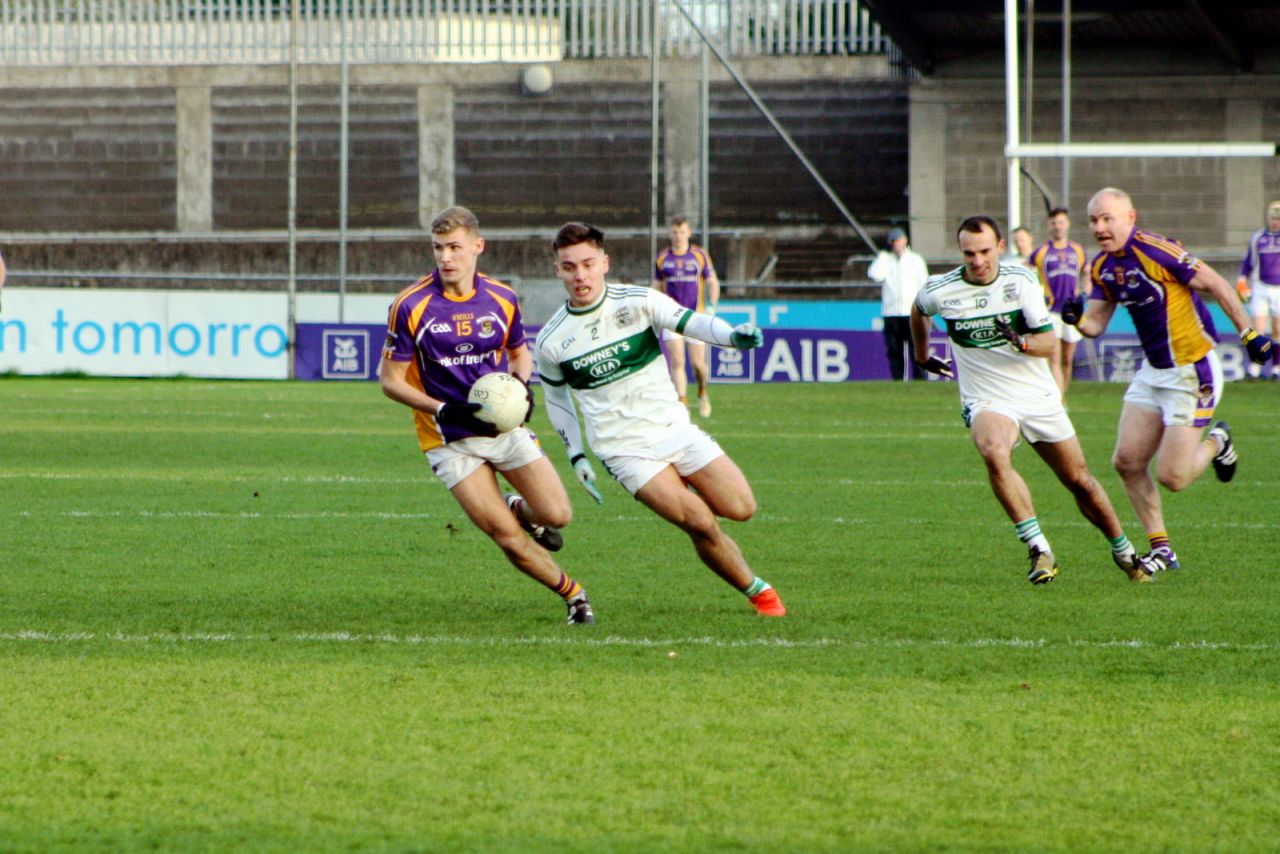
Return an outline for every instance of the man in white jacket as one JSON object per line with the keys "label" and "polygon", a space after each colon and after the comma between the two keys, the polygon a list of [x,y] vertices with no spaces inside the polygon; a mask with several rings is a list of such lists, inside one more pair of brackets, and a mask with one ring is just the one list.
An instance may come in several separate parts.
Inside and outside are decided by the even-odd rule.
{"label": "man in white jacket", "polygon": [[920,288],[929,276],[924,258],[909,248],[907,234],[900,228],[895,227],[890,230],[887,237],[890,249],[880,251],[868,271],[869,278],[882,286],[882,303],[881,310],[886,351],[892,379],[904,380],[904,371],[911,370],[911,379],[924,379],[925,374],[904,357],[904,353],[911,345],[910,318],[912,305]]}

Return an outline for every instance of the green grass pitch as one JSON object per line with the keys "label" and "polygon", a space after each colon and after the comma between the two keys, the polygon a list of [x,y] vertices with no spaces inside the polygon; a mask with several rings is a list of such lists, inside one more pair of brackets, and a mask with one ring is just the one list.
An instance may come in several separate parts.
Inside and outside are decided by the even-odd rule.
{"label": "green grass pitch", "polygon": [[[956,388],[943,384],[716,386],[710,428],[751,479],[761,510],[752,522],[727,525],[760,575],[779,587],[791,614],[767,621],[698,563],[687,540],[608,482],[599,508],[573,482],[559,448],[549,449],[576,505],[561,562],[591,593],[599,625],[567,628],[559,599],[517,573],[464,518],[417,453],[408,411],[382,397],[375,385],[0,378],[0,850],[372,851],[939,850],[1027,851],[1275,850],[1280,836],[1280,386],[1233,384],[1219,413],[1234,425],[1242,464],[1229,486],[1207,475],[1164,505],[1184,570],[1139,587],[1112,565],[1105,543],[1030,449],[1016,452],[1063,573],[1043,589],[1027,584],[1024,552],[995,501],[959,418]],[[1136,540],[1141,532],[1109,460],[1122,386],[1075,384],[1069,404],[1089,460]]]}

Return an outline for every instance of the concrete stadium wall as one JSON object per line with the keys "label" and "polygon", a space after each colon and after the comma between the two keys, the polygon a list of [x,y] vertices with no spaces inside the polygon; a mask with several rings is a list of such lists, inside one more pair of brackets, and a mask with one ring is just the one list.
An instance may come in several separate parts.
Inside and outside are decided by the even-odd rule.
{"label": "concrete stadium wall", "polygon": [[[276,231],[287,228],[289,103],[287,67],[8,68],[0,92],[0,238],[14,268],[48,269],[73,260],[83,269],[232,271],[238,264],[273,267],[282,247],[252,239],[218,250],[211,235]],[[521,93],[517,65],[353,66],[350,70],[350,227],[353,243],[379,241],[353,253],[379,269],[404,256],[386,242],[420,234],[434,213],[450,203],[467,204],[478,212],[486,229],[511,230],[512,258],[536,258],[538,242],[522,247],[519,234],[546,231],[574,217],[634,235],[649,219],[650,104],[647,61],[600,60],[556,62],[552,92],[536,98]],[[740,67],[850,208],[873,223],[900,217],[905,208],[907,108],[906,82],[892,78],[884,57],[749,59]],[[714,228],[754,232],[842,228],[839,212],[718,64],[711,62],[711,215]],[[339,69],[305,65],[299,73],[298,228],[335,230],[339,220]],[[696,218],[698,198],[698,62],[668,59],[662,63],[663,97],[660,201],[663,219],[678,212]],[[724,245],[743,278],[757,270],[768,250]],[[181,246],[115,241],[117,232],[163,232],[182,237]],[[508,273],[546,275],[539,259],[537,269],[509,268]],[[302,253],[327,260],[331,247]],[[62,234],[52,242],[33,235]]]}
{"label": "concrete stadium wall", "polygon": [[[984,212],[1006,223],[1006,202],[1004,85],[1002,80],[946,78],[915,81],[910,92],[910,210],[914,247],[931,258],[955,257],[953,231],[965,216]],[[1073,237],[1091,248],[1085,208],[1092,193],[1105,186],[1118,186],[1133,196],[1141,226],[1177,238],[1200,256],[1225,264],[1240,257],[1250,233],[1264,224],[1264,207],[1269,200],[1280,197],[1280,159],[1238,158],[1129,158],[1114,160],[1075,158],[1070,165],[1070,192],[1065,205],[1072,210]],[[1280,135],[1280,76],[1253,75],[1230,77],[1077,78],[1073,84],[1072,139],[1077,142],[1275,141]],[[1038,85],[1029,141],[1054,143],[1061,139],[1061,106],[1055,82]],[[1044,203],[1032,184],[1024,179],[1021,223],[1029,226],[1039,241],[1046,236]],[[1062,160],[1023,160],[1061,204]],[[1220,269],[1232,278],[1234,268]]]}

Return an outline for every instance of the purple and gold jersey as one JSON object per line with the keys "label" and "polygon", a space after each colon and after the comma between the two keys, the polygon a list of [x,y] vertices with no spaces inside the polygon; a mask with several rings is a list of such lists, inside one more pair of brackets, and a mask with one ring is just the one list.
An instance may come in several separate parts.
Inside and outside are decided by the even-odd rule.
{"label": "purple and gold jersey", "polygon": [[1197,362],[1213,350],[1218,338],[1210,314],[1198,295],[1188,285],[1201,267],[1201,262],[1175,240],[1135,228],[1125,246],[1116,253],[1100,252],[1091,263],[1092,298],[1127,306],[1148,362],[1154,368],[1170,368]]}
{"label": "purple and gold jersey", "polygon": [[[475,289],[465,297],[456,297],[443,290],[435,270],[400,293],[390,307],[384,359],[412,363],[407,372],[407,381],[433,398],[446,402],[466,402],[471,385],[483,374],[508,370],[508,350],[518,348],[526,341],[517,295],[511,287],[477,272],[474,281]],[[476,434],[464,428],[438,424],[433,416],[414,409],[418,437],[423,451]]]}
{"label": "purple and gold jersey", "polygon": [[1240,267],[1240,276],[1252,282],[1255,274],[1257,282],[1269,285],[1280,285],[1280,232],[1272,232],[1265,230],[1258,230],[1251,236],[1248,249]]}
{"label": "purple and gold jersey", "polygon": [[699,246],[691,245],[684,254],[677,254],[669,247],[658,254],[655,264],[654,279],[664,283],[667,294],[680,305],[695,311],[703,311],[706,296],[705,283],[715,272],[709,254]]}
{"label": "purple and gold jersey", "polygon": [[1068,241],[1067,246],[1059,248],[1054,246],[1052,241],[1046,241],[1033,251],[1028,262],[1037,272],[1045,292],[1046,302],[1052,312],[1060,312],[1064,301],[1076,295],[1079,285],[1080,274],[1086,263],[1086,254],[1082,245],[1074,241]]}

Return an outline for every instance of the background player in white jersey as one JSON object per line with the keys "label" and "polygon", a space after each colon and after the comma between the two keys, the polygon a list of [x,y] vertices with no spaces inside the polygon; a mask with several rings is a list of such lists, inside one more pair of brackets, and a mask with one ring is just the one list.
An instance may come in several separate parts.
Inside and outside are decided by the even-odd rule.
{"label": "background player in white jersey", "polygon": [[687,407],[680,402],[662,356],[659,337],[665,329],[714,345],[748,349],[763,345],[762,331],[747,323],[732,328],[725,321],[690,310],[651,288],[605,284],[609,263],[601,230],[581,223],[568,223],[559,230],[553,242],[557,272],[570,299],[544,326],[535,343],[535,356],[550,419],[562,438],[579,481],[597,502],[603,502],[592,467],[585,454],[574,401],[582,411],[589,445],[611,474],[638,500],[689,535],[701,560],[725,581],[746,595],[759,614],[779,618],[787,612],[775,589],[754,574],[736,543],[721,528],[717,516],[742,522],[754,515],[756,505],[752,490],[741,470],[709,435],[691,423]]}
{"label": "background player in white jersey", "polygon": [[1059,566],[1038,522],[1028,486],[1012,465],[1012,452],[1024,436],[1073,495],[1082,514],[1107,537],[1115,563],[1134,581],[1149,581],[1155,565],[1148,557],[1139,557],[1124,532],[1106,493],[1090,472],[1047,361],[1055,349],[1056,340],[1041,286],[1032,270],[1018,263],[1000,263],[1005,247],[998,225],[990,217],[976,216],[963,221],[956,236],[965,264],[943,275],[932,277],[918,295],[912,314],[913,357],[924,370],[951,376],[950,363],[931,354],[929,346],[931,315],[943,318],[957,362],[963,416],[975,445],[986,464],[992,491],[1014,524],[1016,535],[1029,548],[1029,582],[1045,584],[1058,575]]}

